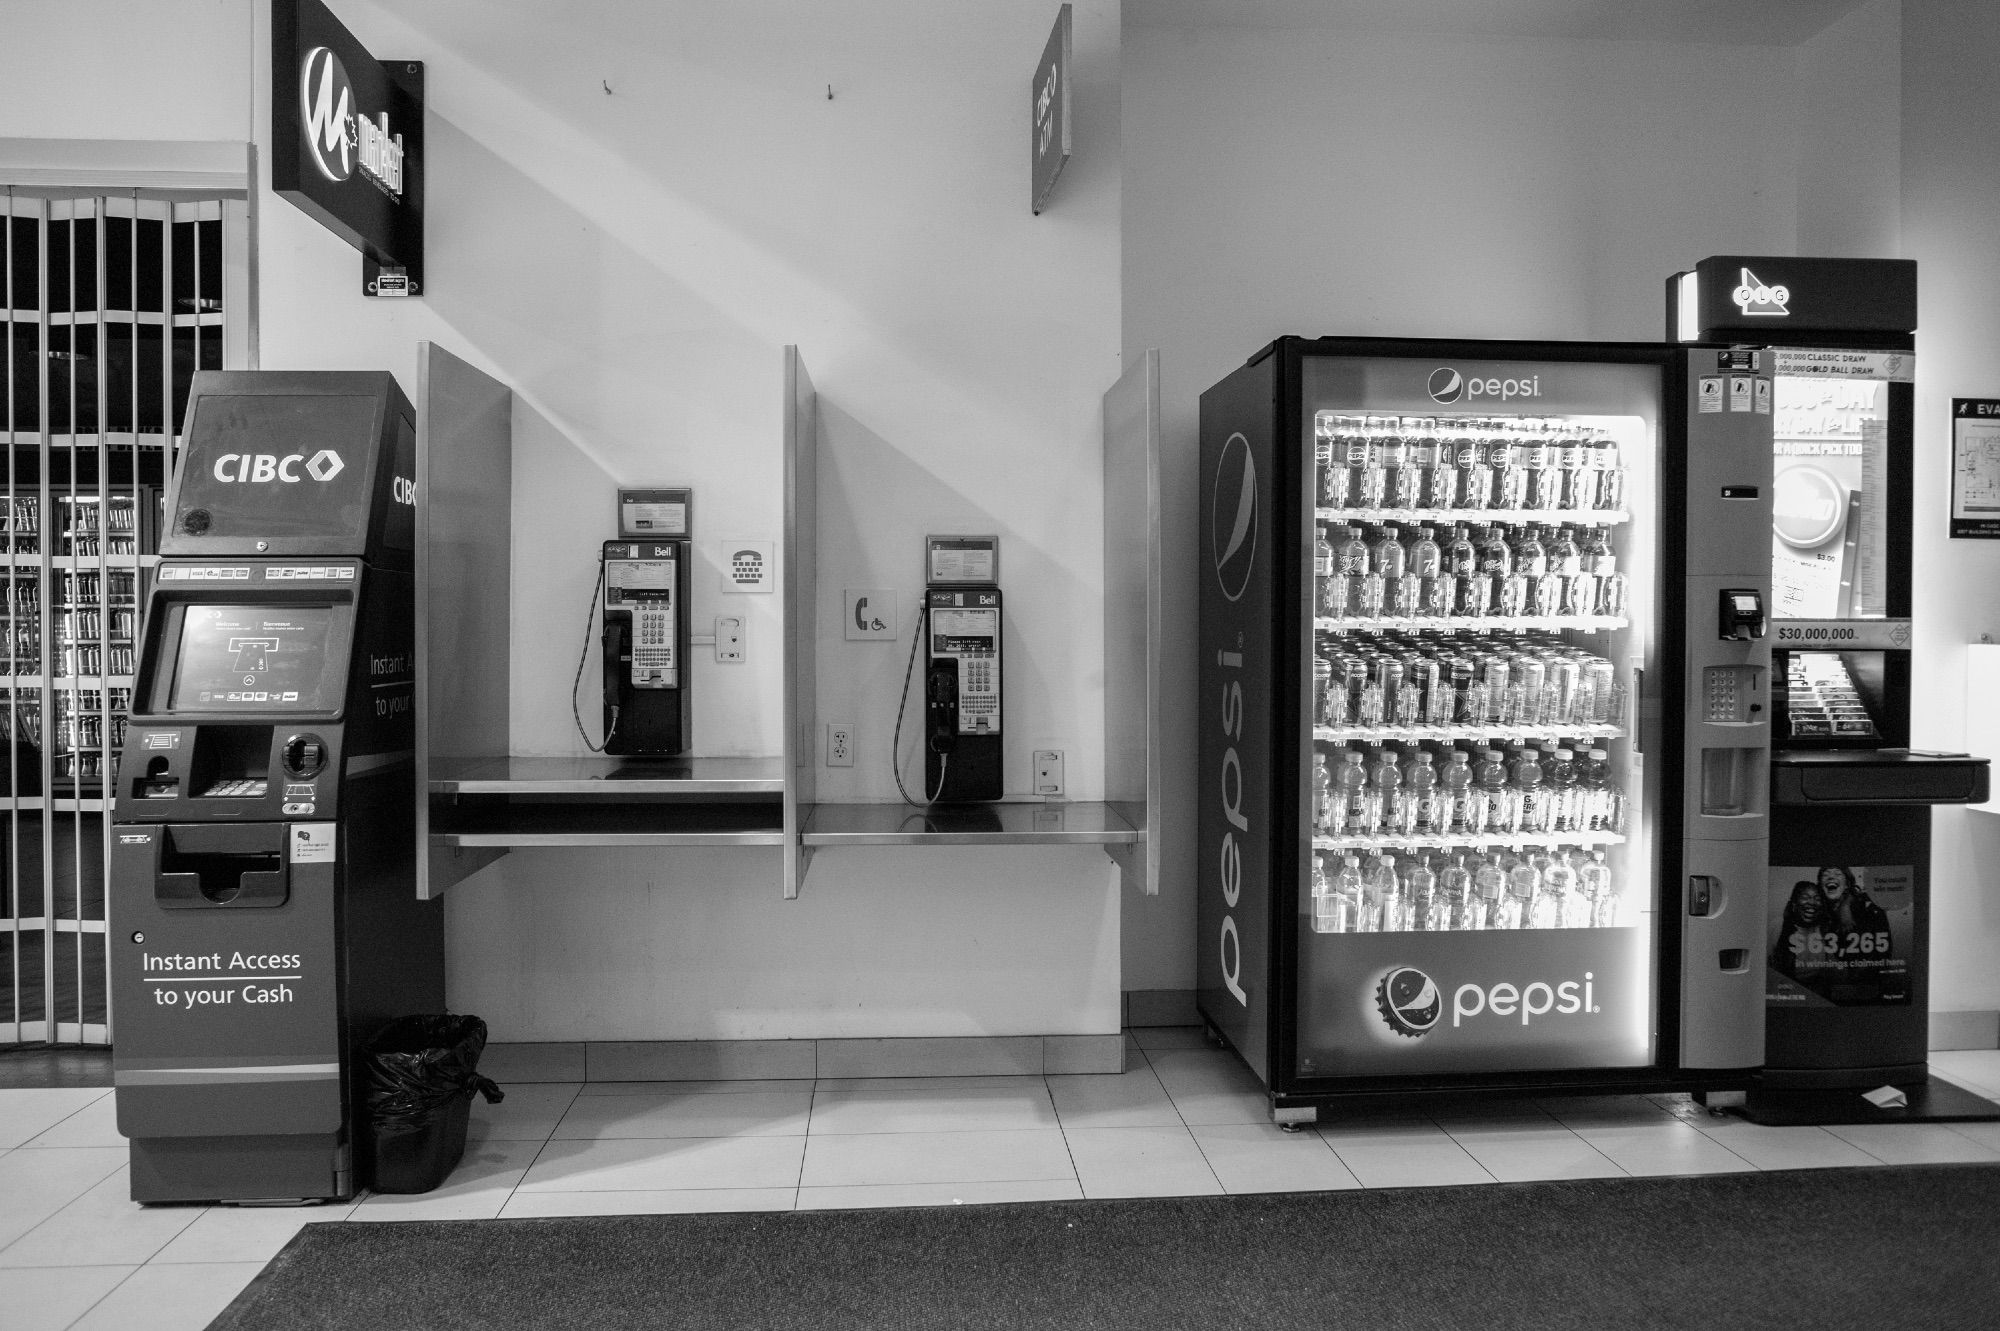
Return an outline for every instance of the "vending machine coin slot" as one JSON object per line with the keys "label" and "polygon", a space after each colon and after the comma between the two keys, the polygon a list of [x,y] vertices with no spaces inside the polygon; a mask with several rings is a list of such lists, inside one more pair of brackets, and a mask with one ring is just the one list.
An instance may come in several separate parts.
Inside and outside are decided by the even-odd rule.
{"label": "vending machine coin slot", "polygon": [[1712,912],[1718,890],[1718,881],[1711,875],[1692,875],[1689,879],[1687,902],[1688,914],[1694,916],[1709,916]]}

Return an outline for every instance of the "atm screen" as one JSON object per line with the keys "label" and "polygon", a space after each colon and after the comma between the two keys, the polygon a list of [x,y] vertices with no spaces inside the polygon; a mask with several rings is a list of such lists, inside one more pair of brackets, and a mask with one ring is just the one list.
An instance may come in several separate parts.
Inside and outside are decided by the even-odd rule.
{"label": "atm screen", "polygon": [[328,640],[335,623],[335,606],[193,605],[185,606],[168,711],[330,711],[339,708],[341,699],[327,695],[338,689],[343,671],[329,668]]}

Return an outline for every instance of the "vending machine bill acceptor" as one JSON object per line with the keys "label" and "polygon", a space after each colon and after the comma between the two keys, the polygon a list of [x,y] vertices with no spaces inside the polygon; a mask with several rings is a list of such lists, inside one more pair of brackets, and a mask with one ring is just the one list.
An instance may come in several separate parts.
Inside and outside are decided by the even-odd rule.
{"label": "vending machine bill acceptor", "polygon": [[203,372],[192,381],[182,457],[171,489],[159,565],[148,594],[131,719],[119,767],[109,889],[117,1126],[130,1141],[131,1195],[140,1202],[345,1200],[356,1192],[357,1052],[389,1018],[444,1008],[442,903],[415,899],[413,664],[414,432],[412,407],[388,373]]}

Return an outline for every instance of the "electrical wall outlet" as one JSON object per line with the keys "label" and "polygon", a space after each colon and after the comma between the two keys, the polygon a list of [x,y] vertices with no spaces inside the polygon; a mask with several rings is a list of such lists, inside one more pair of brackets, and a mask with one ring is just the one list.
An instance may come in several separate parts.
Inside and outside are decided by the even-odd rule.
{"label": "electrical wall outlet", "polygon": [[1033,752],[1034,782],[1034,795],[1049,797],[1061,796],[1064,792],[1064,756],[1062,751],[1052,750],[1038,750]]}
{"label": "electrical wall outlet", "polygon": [[854,765],[854,728],[851,723],[829,721],[826,726],[825,764],[830,767],[850,767]]}
{"label": "electrical wall outlet", "polygon": [[716,618],[714,638],[715,659],[721,663],[743,663],[746,658],[746,620],[739,616],[721,616]]}

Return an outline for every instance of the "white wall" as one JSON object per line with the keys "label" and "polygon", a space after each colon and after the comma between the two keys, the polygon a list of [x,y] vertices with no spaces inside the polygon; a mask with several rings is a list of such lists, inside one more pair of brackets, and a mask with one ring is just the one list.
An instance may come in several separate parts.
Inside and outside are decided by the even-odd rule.
{"label": "white wall", "polygon": [[[1964,746],[1966,642],[2000,639],[2000,543],[1947,539],[1950,398],[2000,396],[2000,172],[1996,172],[1994,145],[2000,142],[2000,106],[1991,93],[1991,54],[2000,48],[2000,9],[1985,0],[1903,0],[1902,228],[1906,256],[1919,261],[1919,330],[1917,340],[1914,612],[1919,648],[1915,656],[1913,743],[1952,750]],[[2000,817],[1941,807],[1933,818],[1932,1011],[2000,1009]]]}
{"label": "white wall", "polygon": [[1797,60],[1800,135],[1796,254],[1838,257],[1902,257],[1902,119],[1901,0],[1871,0],[1798,45]]}
{"label": "white wall", "polygon": [[[1027,87],[1057,7],[1042,0],[951,6],[908,0],[552,4],[335,0],[344,23],[379,57],[425,60],[428,84],[427,294],[403,305],[362,298],[358,255],[268,192],[261,201],[262,364],[268,368],[391,367],[413,391],[415,342],[433,339],[517,387],[514,727],[519,752],[580,753],[567,699],[616,483],[692,484],[703,555],[727,537],[778,538],[781,346],[800,343],[825,416],[820,709],[859,725],[858,765],[822,781],[823,798],[878,798],[893,792],[887,754],[902,648],[845,644],[837,627],[842,586],[892,586],[914,601],[925,530],[998,530],[1004,542],[1010,786],[1025,790],[1029,747],[1065,748],[1074,797],[1101,791],[1098,401],[1119,370],[1116,0],[1076,4],[1077,154],[1043,217],[1028,212]],[[514,854],[448,898],[451,1001],[488,1018],[497,1039],[1072,1033],[1116,1030],[1118,893],[1115,871],[1098,852],[988,850],[822,853],[799,903],[780,900],[776,852]],[[10,134],[264,138],[268,121],[267,6],[180,1],[77,6],[14,2],[0,54],[0,127]],[[750,612],[748,665],[695,664],[697,751],[713,754],[778,752],[779,599],[726,596],[698,566],[692,602],[698,624],[725,607]],[[30,80],[46,50],[93,72],[91,113],[15,117],[16,102],[61,88],[61,79]]]}
{"label": "white wall", "polygon": [[[1281,334],[1658,340],[1666,276],[1713,252],[1789,252],[1796,228],[1799,99],[1794,49],[1629,41],[1443,37],[1327,25],[1166,27],[1137,22],[1129,11],[1124,52],[1125,351],[1162,348],[1166,531],[1194,530],[1197,395],[1262,345]],[[1165,671],[1168,796],[1161,896],[1126,906],[1125,984],[1132,989],[1193,987],[1193,657],[1194,587],[1193,541],[1169,542]]]}

